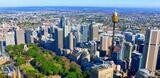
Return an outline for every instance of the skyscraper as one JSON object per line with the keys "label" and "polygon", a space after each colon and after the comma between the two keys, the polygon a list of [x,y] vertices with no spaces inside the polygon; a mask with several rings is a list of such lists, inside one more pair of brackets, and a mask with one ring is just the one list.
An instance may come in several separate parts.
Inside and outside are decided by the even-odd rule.
{"label": "skyscraper", "polygon": [[5,42],[4,40],[0,40],[0,55],[3,55],[5,51],[5,45],[6,47]]}
{"label": "skyscraper", "polygon": [[63,48],[63,29],[61,28],[56,28],[55,31],[55,38],[54,36],[55,40],[55,47],[56,51],[64,49]]}
{"label": "skyscraper", "polygon": [[92,23],[90,26],[90,40],[92,40],[97,41],[98,39],[98,32],[99,28],[97,24],[96,23]]}
{"label": "skyscraper", "polygon": [[15,45],[15,32],[11,31],[10,31],[6,33],[5,36],[6,45]]}
{"label": "skyscraper", "polygon": [[128,61],[129,63],[131,61],[131,57],[133,46],[130,42],[124,42],[124,46],[123,50],[124,48],[122,55],[123,55],[123,59]]}
{"label": "skyscraper", "polygon": [[88,47],[89,49],[89,53],[90,51],[91,56],[95,57],[99,57],[99,52],[97,50],[97,45],[96,41],[89,41]]}
{"label": "skyscraper", "polygon": [[109,47],[111,47],[112,43],[112,37],[110,37],[106,35],[102,35],[100,41],[100,48],[101,50],[107,52],[104,54],[109,55],[112,53],[109,53]]}
{"label": "skyscraper", "polygon": [[60,19],[59,27],[62,28],[66,25],[65,17],[63,15]]}
{"label": "skyscraper", "polygon": [[142,64],[142,68],[145,68],[149,70],[150,71],[151,71],[152,76],[154,76],[156,67],[158,52],[159,48],[159,44],[160,40],[159,42],[160,38],[160,30],[156,29],[147,29],[146,31],[145,38],[145,42],[143,55]]}
{"label": "skyscraper", "polygon": [[138,71],[140,68],[142,61],[142,54],[137,52],[133,52],[132,55],[131,68],[130,69],[131,75],[135,75]]}
{"label": "skyscraper", "polygon": [[137,50],[141,53],[143,53],[144,43],[144,39],[145,39],[143,34],[136,34],[135,39],[135,44],[137,44]]}
{"label": "skyscraper", "polygon": [[74,49],[74,38],[73,33],[69,33],[69,49],[72,50]]}
{"label": "skyscraper", "polygon": [[34,39],[32,35],[33,31],[31,30],[25,30],[25,42],[28,43],[34,43]]}
{"label": "skyscraper", "polygon": [[69,30],[69,25],[68,27],[66,19],[63,15],[60,20],[59,27],[63,29],[63,44],[64,42],[63,48],[68,49],[69,47],[69,36],[68,38]]}
{"label": "skyscraper", "polygon": [[21,44],[25,44],[25,39],[24,30],[22,29],[16,29],[15,32],[15,40],[17,45]]}
{"label": "skyscraper", "polygon": [[80,36],[81,40],[79,41],[83,42],[87,42],[89,39],[89,26],[87,25],[82,25],[81,28],[81,32],[80,30],[81,34],[81,38]]}
{"label": "skyscraper", "polygon": [[132,38],[133,33],[131,32],[126,32],[124,33],[125,39],[127,42],[132,42],[133,36]]}
{"label": "skyscraper", "polygon": [[63,38],[64,48],[67,49],[69,48],[69,38],[68,34],[69,34],[68,26],[66,24],[63,28]]}

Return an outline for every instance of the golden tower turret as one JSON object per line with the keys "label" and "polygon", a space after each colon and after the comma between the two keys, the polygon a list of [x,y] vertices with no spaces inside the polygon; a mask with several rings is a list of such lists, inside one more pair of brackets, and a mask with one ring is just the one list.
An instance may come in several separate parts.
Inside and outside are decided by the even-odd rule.
{"label": "golden tower turret", "polygon": [[119,19],[118,14],[116,11],[113,13],[112,20],[113,23],[118,23]]}

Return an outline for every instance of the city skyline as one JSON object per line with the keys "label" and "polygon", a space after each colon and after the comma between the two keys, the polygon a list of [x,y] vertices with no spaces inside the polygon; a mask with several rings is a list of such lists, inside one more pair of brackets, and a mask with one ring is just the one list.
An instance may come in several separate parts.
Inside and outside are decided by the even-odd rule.
{"label": "city skyline", "polygon": [[160,7],[160,1],[158,0],[153,0],[155,1],[149,0],[140,0],[142,1],[134,0],[120,1],[106,0],[108,1],[103,0],[97,1],[99,0],[89,0],[85,1],[81,0],[33,0],[35,1],[31,0],[2,0],[4,1],[0,1],[0,7],[19,7],[34,6],[79,6],[94,7],[143,7],[158,8]]}
{"label": "city skyline", "polygon": [[98,1],[94,0],[88,0],[84,1],[76,0],[36,0],[8,0],[4,1],[0,0],[0,73],[0,78],[160,78],[160,5],[160,1],[156,0],[153,1],[149,0],[134,1],[132,0],[123,1],[103,0]]}

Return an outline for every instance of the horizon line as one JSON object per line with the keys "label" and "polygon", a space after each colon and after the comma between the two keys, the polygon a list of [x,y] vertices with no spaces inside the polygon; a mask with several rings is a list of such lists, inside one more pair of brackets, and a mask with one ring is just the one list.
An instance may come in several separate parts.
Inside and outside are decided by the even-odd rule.
{"label": "horizon line", "polygon": [[65,6],[57,5],[55,6],[53,5],[49,6],[0,6],[0,8],[18,8],[29,7],[27,8],[36,7],[79,7],[86,8],[84,7],[93,8],[149,8],[160,9],[160,7],[153,7],[147,6],[149,7],[143,6],[138,6],[140,7],[132,6],[76,6],[64,5]]}

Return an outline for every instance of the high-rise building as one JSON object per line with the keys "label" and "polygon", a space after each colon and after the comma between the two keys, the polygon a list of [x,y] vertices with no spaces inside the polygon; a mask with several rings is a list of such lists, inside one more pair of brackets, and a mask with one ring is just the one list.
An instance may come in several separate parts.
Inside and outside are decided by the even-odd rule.
{"label": "high-rise building", "polygon": [[72,32],[74,37],[73,41],[74,43],[74,47],[78,46],[77,45],[78,42],[79,44],[80,40],[80,36],[81,36],[80,32],[76,29],[72,29]]}
{"label": "high-rise building", "polygon": [[82,25],[81,28],[81,32],[80,30],[81,34],[81,38],[80,36],[81,40],[79,41],[83,42],[87,42],[89,39],[89,26],[87,25]]}
{"label": "high-rise building", "polygon": [[54,36],[55,40],[55,47],[56,51],[64,49],[63,48],[63,29],[61,28],[56,28],[55,31],[55,38]]}
{"label": "high-rise building", "polygon": [[100,41],[100,48],[101,50],[106,52],[106,55],[110,55],[112,53],[109,53],[109,48],[112,44],[112,37],[110,37],[106,35],[102,35]]}
{"label": "high-rise building", "polygon": [[150,71],[151,71],[152,76],[154,76],[156,68],[157,59],[159,47],[160,37],[160,30],[156,29],[148,29],[146,30],[145,39],[144,49],[142,63],[142,68],[145,68],[149,70]]}
{"label": "high-rise building", "polygon": [[139,45],[144,43],[144,40],[145,38],[143,34],[136,34],[135,38],[135,42],[138,46]]}
{"label": "high-rise building", "polygon": [[5,51],[5,45],[6,47],[5,42],[4,40],[0,40],[0,55],[3,55]]}
{"label": "high-rise building", "polygon": [[59,27],[63,29],[63,44],[64,42],[63,48],[68,49],[69,47],[69,35],[68,37],[69,33],[69,25],[68,27],[66,19],[63,15],[60,20]]}
{"label": "high-rise building", "polygon": [[63,28],[63,38],[64,48],[66,49],[70,48],[69,47],[68,43],[69,45],[69,39],[68,35],[69,33],[68,26],[66,24]]}
{"label": "high-rise building", "polygon": [[133,37],[133,33],[131,32],[126,32],[124,33],[125,39],[127,42],[132,42]]}
{"label": "high-rise building", "polygon": [[145,39],[143,34],[136,34],[135,39],[135,43],[137,46],[137,51],[140,51],[138,52],[143,53],[144,43]]}
{"label": "high-rise building", "polygon": [[122,60],[122,53],[120,52],[112,52],[112,55],[111,56],[113,61],[117,64],[118,59],[119,60]]}
{"label": "high-rise building", "polygon": [[34,39],[32,35],[33,31],[31,30],[25,30],[25,42],[28,43],[34,43]]}
{"label": "high-rise building", "polygon": [[132,54],[132,58],[130,71],[131,75],[135,75],[138,71],[140,68],[142,61],[142,54],[137,52],[133,52]]}
{"label": "high-rise building", "polygon": [[63,15],[60,19],[59,27],[61,28],[65,27],[66,23],[65,17]]}
{"label": "high-rise building", "polygon": [[15,45],[15,32],[11,31],[9,33],[8,31],[5,35],[6,46],[7,45]]}
{"label": "high-rise building", "polygon": [[133,48],[133,47],[132,43],[128,42],[124,42],[124,45],[123,50],[124,48],[122,55],[123,53],[123,58],[121,59],[127,60],[129,63],[131,60],[131,56]]}
{"label": "high-rise building", "polygon": [[74,38],[73,33],[69,33],[69,49],[72,50],[74,49]]}
{"label": "high-rise building", "polygon": [[89,29],[90,33],[90,40],[92,40],[97,41],[98,39],[98,33],[99,29],[98,24],[94,23],[93,22],[90,26],[90,31]]}
{"label": "high-rise building", "polygon": [[40,28],[39,33],[39,34],[41,38],[42,36],[46,38],[50,37],[49,36],[49,28],[51,27],[43,25],[38,28]]}
{"label": "high-rise building", "polygon": [[99,52],[97,50],[97,45],[96,41],[89,41],[88,47],[89,49],[89,53],[90,51],[91,56],[95,57],[99,57]]}
{"label": "high-rise building", "polygon": [[49,33],[49,26],[42,26],[42,29],[41,29],[43,33],[42,35],[45,35],[43,36],[48,37]]}
{"label": "high-rise building", "polygon": [[21,44],[25,44],[25,39],[24,30],[22,29],[18,29],[16,30],[15,31],[15,40],[17,45]]}

